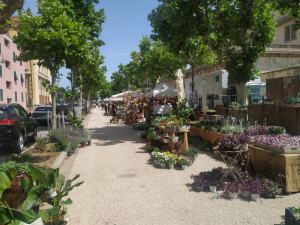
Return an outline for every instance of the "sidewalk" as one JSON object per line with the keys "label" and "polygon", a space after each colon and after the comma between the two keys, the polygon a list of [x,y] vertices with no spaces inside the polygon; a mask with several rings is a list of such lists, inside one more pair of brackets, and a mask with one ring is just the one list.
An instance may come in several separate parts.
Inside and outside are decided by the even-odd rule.
{"label": "sidewalk", "polygon": [[88,130],[92,137],[92,146],[80,149],[72,168],[69,179],[78,174],[82,176],[76,181],[84,181],[83,185],[72,190],[68,196],[73,200],[74,204],[68,207],[68,215],[73,225],[160,225],[167,225],[171,224],[180,225],[195,224],[212,225],[235,224],[239,225],[244,224],[262,225],[283,223],[284,207],[300,205],[300,194],[295,194],[288,196],[280,196],[276,199],[260,199],[257,203],[243,199],[229,200],[228,196],[205,192],[198,192],[190,191],[186,184],[191,182],[190,175],[197,174],[201,171],[210,170],[214,167],[225,166],[222,162],[214,159],[213,153],[201,152],[193,165],[188,170],[166,169],[159,169],[153,166],[149,153],[145,151],[145,141],[139,137],[139,131],[134,131],[132,127],[127,125],[116,125],[108,122],[111,116],[106,116],[101,109],[96,108],[91,113]]}

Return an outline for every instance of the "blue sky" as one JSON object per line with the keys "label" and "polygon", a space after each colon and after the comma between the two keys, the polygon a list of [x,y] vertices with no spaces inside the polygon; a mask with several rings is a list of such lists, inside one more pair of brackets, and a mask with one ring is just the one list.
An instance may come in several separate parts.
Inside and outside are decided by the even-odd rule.
{"label": "blue sky", "polygon": [[[105,56],[105,64],[108,70],[106,74],[108,82],[109,81],[112,73],[118,70],[118,64],[127,64],[130,60],[130,52],[139,50],[138,45],[143,35],[150,35],[152,29],[148,20],[147,17],[150,12],[160,4],[157,0],[99,0],[100,3],[96,5],[96,9],[104,8],[107,19],[103,26],[103,30],[100,37],[106,44],[100,48],[101,55]],[[64,75],[59,85],[63,87],[70,86],[70,82],[66,78],[68,70],[69,69],[63,68],[59,72]],[[25,0],[24,9],[31,8],[34,13],[37,11],[36,0]]]}

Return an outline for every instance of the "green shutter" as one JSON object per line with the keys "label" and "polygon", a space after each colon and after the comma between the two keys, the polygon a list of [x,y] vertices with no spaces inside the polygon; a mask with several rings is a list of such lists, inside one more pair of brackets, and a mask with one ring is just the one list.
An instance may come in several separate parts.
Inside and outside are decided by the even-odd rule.
{"label": "green shutter", "polygon": [[15,58],[15,52],[13,50],[13,61],[15,62],[16,61]]}
{"label": "green shutter", "polygon": [[23,92],[21,92],[21,97],[22,103],[24,101],[23,96]]}
{"label": "green shutter", "polygon": [[14,72],[14,81],[17,81],[18,79],[16,72],[15,70]]}
{"label": "green shutter", "polygon": [[0,89],[0,101],[3,101],[3,89]]}
{"label": "green shutter", "polygon": [[25,82],[24,81],[22,73],[21,76],[21,83]]}
{"label": "green shutter", "polygon": [[20,65],[22,65],[22,61],[20,61]]}
{"label": "green shutter", "polygon": [[17,91],[15,91],[15,102],[17,102]]}
{"label": "green shutter", "polygon": [[0,77],[2,77],[2,65],[0,65]]}

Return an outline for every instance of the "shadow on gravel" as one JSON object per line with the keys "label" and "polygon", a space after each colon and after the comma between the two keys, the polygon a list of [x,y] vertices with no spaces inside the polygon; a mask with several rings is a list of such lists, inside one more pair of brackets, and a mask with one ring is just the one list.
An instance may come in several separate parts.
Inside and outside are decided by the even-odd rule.
{"label": "shadow on gravel", "polygon": [[[90,128],[88,129],[89,133],[92,137],[96,146],[105,146],[114,145],[126,142],[137,143],[142,143],[146,144],[144,138],[143,140],[140,136],[140,131],[136,131],[130,126],[126,125],[114,124],[107,122],[104,127],[98,128]],[[97,143],[97,141],[101,141],[101,143]]]}

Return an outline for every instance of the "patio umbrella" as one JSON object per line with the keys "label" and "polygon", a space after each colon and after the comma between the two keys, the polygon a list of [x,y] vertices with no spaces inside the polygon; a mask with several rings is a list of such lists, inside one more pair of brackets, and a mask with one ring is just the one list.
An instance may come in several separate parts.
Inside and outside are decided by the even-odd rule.
{"label": "patio umbrella", "polygon": [[176,83],[176,84],[178,92],[178,103],[180,103],[185,96],[184,88],[183,79],[183,75],[181,69],[178,69],[176,73],[176,78],[177,76]]}
{"label": "patio umbrella", "polygon": [[203,79],[202,86],[202,111],[203,111],[205,112],[207,108],[206,103],[206,94],[207,96],[206,92],[206,88],[207,82],[204,80]]}

